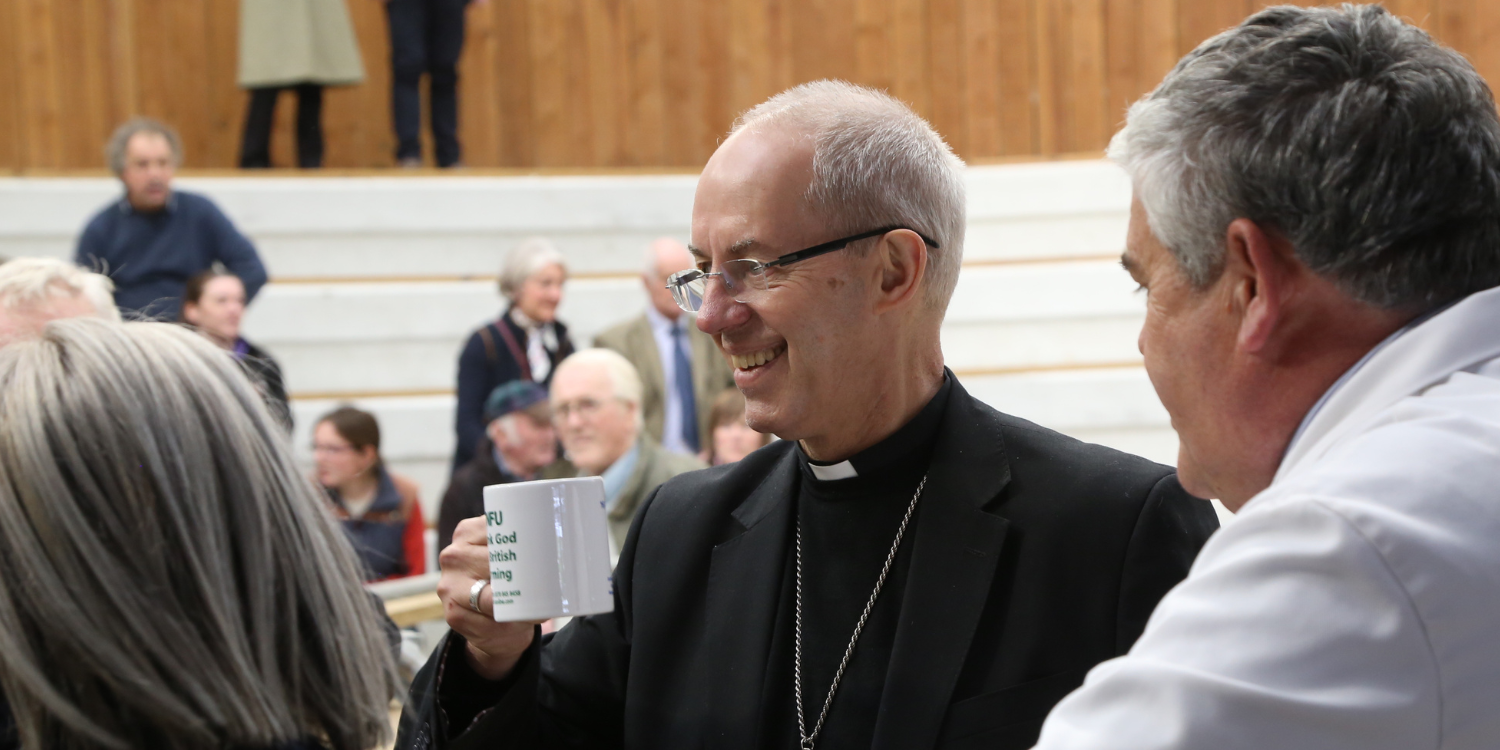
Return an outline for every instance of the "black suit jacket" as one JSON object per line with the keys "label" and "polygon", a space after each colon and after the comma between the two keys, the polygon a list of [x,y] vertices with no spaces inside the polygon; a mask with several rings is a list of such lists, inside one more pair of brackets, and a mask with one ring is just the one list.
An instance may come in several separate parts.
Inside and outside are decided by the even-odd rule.
{"label": "black suit jacket", "polygon": [[[1185,494],[1170,468],[1099,446],[1085,444],[986,407],[955,383],[939,434],[918,518],[901,619],[884,689],[874,748],[1030,748],[1048,711],[1097,663],[1128,651],[1161,596],[1181,579],[1218,521],[1209,503]],[[792,498],[799,472],[794,444],[779,441],[734,464],[680,476],[664,484],[639,511],[617,567],[615,613],[576,619],[547,643],[532,646],[498,702],[450,739],[447,712],[438,709],[435,684],[462,659],[462,638],[450,636],[415,681],[397,747],[700,748],[747,750],[759,747],[764,682],[794,517]]]}

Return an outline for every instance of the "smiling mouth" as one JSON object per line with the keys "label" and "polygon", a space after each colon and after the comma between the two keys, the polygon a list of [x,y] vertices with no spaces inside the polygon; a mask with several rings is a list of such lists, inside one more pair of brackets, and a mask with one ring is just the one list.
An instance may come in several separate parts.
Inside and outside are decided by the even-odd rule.
{"label": "smiling mouth", "polygon": [[731,362],[736,369],[749,370],[762,366],[772,361],[786,351],[785,344],[776,347],[744,355],[730,355]]}

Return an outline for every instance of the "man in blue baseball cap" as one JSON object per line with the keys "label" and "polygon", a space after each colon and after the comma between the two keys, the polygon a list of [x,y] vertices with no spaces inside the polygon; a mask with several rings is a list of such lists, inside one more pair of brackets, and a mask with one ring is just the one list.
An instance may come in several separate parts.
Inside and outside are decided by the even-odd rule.
{"label": "man in blue baseball cap", "polygon": [[557,439],[552,423],[547,391],[538,384],[527,381],[512,381],[496,387],[486,399],[484,411],[486,438],[473,458],[456,471],[444,495],[440,509],[438,528],[440,549],[450,545],[455,527],[462,519],[483,515],[483,488],[491,485],[536,479],[541,469],[556,461]]}

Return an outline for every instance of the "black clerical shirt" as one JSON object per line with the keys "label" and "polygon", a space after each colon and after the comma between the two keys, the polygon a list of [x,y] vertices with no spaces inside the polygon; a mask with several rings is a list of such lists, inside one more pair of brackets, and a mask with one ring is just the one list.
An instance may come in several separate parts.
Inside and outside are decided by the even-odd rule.
{"label": "black clerical shirt", "polygon": [[[848,460],[858,476],[829,480],[818,479],[806,454],[798,448],[800,469],[796,505],[802,536],[802,679],[803,709],[808,732],[815,726],[838,666],[892,546],[901,521],[927,469],[952,385],[946,377],[939,391],[913,419],[885,439]],[[870,748],[901,611],[911,553],[922,505],[919,500],[889,575],[854,650],[815,746],[820,750]],[[765,748],[797,748],[799,738],[793,687],[795,590],[794,557],[787,555],[762,705],[766,707],[762,734]]]}

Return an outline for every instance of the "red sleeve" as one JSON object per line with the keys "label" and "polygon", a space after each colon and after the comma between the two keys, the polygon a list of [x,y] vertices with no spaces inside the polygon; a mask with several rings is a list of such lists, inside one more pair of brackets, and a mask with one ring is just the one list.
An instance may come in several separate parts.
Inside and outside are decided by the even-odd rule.
{"label": "red sleeve", "polygon": [[415,576],[425,573],[426,552],[425,537],[425,525],[420,504],[414,500],[411,505],[411,509],[403,536],[403,545],[409,575]]}

